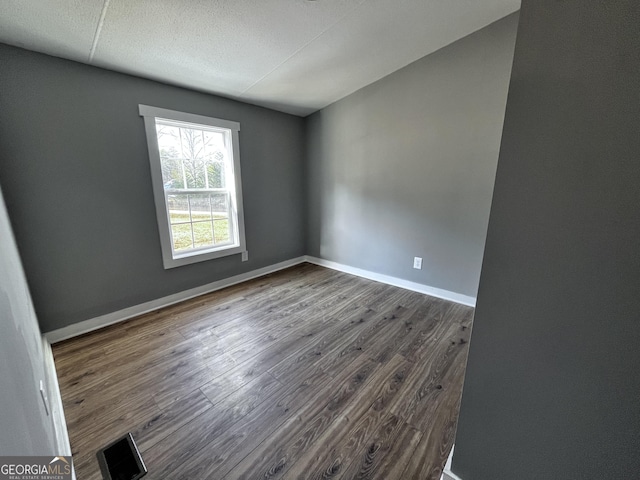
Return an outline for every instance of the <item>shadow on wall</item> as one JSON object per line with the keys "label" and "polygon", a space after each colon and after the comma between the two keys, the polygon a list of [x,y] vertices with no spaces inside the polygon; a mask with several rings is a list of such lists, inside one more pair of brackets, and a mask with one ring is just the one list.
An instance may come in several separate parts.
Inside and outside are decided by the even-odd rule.
{"label": "shadow on wall", "polygon": [[[2,410],[0,417],[0,455],[55,455],[67,453],[57,451],[56,436],[53,418],[45,409],[40,397],[39,386],[41,381],[50,388],[43,349],[43,342],[20,261],[2,196],[0,192],[0,284],[0,402]],[[49,390],[49,396],[53,397],[57,393]]]}
{"label": "shadow on wall", "polygon": [[[307,151],[308,215],[307,245],[309,254],[328,260],[473,297],[477,291],[506,103],[518,18],[515,13],[392,74],[307,118],[306,125]],[[423,257],[423,270],[412,269],[414,256]]]}

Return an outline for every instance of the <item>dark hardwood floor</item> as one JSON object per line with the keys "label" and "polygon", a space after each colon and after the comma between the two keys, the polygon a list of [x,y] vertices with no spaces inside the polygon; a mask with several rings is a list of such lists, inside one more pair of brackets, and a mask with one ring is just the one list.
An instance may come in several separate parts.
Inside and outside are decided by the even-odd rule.
{"label": "dark hardwood floor", "polygon": [[148,479],[184,479],[439,479],[455,433],[473,309],[453,303],[308,264],[301,265],[187,301],[53,346],[78,480],[101,479],[95,452],[126,432],[132,431],[149,470]]}

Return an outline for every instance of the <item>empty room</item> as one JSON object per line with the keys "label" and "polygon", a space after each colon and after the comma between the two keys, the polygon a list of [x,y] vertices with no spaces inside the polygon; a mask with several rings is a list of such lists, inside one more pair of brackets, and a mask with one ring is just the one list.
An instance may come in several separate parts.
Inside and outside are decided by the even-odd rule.
{"label": "empty room", "polygon": [[0,8],[0,479],[386,479],[483,480],[635,478],[640,470],[639,290],[640,121],[640,3],[624,0],[615,3],[544,0],[421,1],[355,0],[225,1],[7,0]]}

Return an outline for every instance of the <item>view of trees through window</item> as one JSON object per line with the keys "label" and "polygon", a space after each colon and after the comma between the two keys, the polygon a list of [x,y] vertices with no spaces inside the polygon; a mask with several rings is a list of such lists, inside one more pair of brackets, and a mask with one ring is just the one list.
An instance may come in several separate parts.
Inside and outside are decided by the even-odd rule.
{"label": "view of trees through window", "polygon": [[233,242],[233,226],[231,220],[231,192],[233,173],[228,151],[230,144],[229,131],[166,120],[156,119],[156,127],[164,188],[174,252],[182,252],[207,248]]}

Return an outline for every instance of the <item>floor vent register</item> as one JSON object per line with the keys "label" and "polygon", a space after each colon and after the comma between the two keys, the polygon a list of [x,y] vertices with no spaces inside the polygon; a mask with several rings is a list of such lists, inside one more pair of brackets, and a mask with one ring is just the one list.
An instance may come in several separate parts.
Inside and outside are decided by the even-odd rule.
{"label": "floor vent register", "polygon": [[143,477],[147,474],[147,469],[142,458],[131,433],[128,434],[105,447],[97,452],[97,457],[104,480],[137,480]]}

